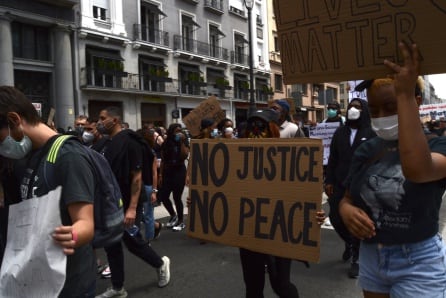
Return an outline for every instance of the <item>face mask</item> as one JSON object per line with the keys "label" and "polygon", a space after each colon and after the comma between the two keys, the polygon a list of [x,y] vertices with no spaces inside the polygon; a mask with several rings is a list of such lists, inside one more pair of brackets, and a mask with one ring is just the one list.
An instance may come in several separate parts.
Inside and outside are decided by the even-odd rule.
{"label": "face mask", "polygon": [[21,141],[17,141],[11,137],[10,132],[9,130],[9,134],[5,139],[0,145],[0,155],[1,155],[8,158],[15,159],[21,159],[25,157],[32,149],[32,142],[25,134]]}
{"label": "face mask", "polygon": [[84,131],[82,135],[82,139],[84,143],[88,144],[91,143],[94,139],[94,134],[86,131]]}
{"label": "face mask", "polygon": [[218,137],[218,129],[213,129],[213,131],[211,133],[211,137],[214,138]]}
{"label": "face mask", "polygon": [[351,107],[348,111],[348,119],[351,120],[356,120],[360,118],[361,111],[358,109],[354,107]]}
{"label": "face mask", "polygon": [[337,110],[332,109],[328,109],[328,113],[327,114],[329,118],[332,118],[337,116]]}
{"label": "face mask", "polygon": [[78,125],[80,126],[76,126],[75,129],[76,133],[80,136],[83,134],[84,130],[84,126]]}
{"label": "face mask", "polygon": [[371,126],[372,128],[378,136],[385,140],[397,140],[398,138],[398,114],[386,117],[375,118],[371,118]]}
{"label": "face mask", "polygon": [[111,127],[107,127],[105,123],[105,121],[101,121],[103,122],[98,122],[96,127],[98,132],[103,135],[111,134],[110,133],[112,126],[113,128],[113,123]]}

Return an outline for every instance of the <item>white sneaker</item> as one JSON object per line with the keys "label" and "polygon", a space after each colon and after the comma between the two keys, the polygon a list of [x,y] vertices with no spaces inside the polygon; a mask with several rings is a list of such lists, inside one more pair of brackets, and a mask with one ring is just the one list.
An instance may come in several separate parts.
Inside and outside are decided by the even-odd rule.
{"label": "white sneaker", "polygon": [[178,224],[171,229],[174,231],[182,231],[186,226],[185,224],[181,222],[181,223]]}
{"label": "white sneaker", "polygon": [[166,256],[162,256],[163,264],[160,268],[157,269],[158,277],[158,287],[162,288],[163,287],[167,286],[170,281],[170,259]]}
{"label": "white sneaker", "polygon": [[101,277],[104,278],[111,278],[111,271],[109,266],[105,266],[107,267],[101,272]]}
{"label": "white sneaker", "polygon": [[105,292],[100,295],[99,295],[94,298],[108,298],[113,297],[120,298],[124,298],[128,296],[128,294],[124,288],[119,289],[121,290],[116,290],[112,288],[114,287],[109,287]]}
{"label": "white sneaker", "polygon": [[178,220],[178,219],[177,215],[175,215],[171,217],[168,223],[166,223],[166,227],[168,228],[172,228],[173,227],[177,224]]}

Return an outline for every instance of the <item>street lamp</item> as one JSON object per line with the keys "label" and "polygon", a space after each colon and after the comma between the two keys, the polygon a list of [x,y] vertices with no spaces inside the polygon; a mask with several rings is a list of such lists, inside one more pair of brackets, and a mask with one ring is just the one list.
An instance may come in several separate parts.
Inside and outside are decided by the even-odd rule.
{"label": "street lamp", "polygon": [[249,60],[250,82],[250,100],[248,113],[248,117],[253,114],[256,110],[257,109],[254,96],[254,83],[253,62],[253,53],[252,36],[251,23],[252,13],[252,9],[254,4],[254,0],[244,0],[244,4],[247,9],[248,13],[248,21],[249,53]]}

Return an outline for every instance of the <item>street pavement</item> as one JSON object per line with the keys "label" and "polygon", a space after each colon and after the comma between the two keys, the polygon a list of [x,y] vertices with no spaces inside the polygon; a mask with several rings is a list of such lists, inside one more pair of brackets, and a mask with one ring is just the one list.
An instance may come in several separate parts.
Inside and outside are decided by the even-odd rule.
{"label": "street pavement", "polygon": [[[213,243],[200,244],[199,240],[187,237],[185,231],[175,232],[167,229],[163,229],[159,238],[150,244],[160,256],[167,255],[171,261],[171,280],[168,286],[161,289],[157,287],[157,277],[156,270],[134,256],[125,249],[125,272],[126,276],[125,287],[131,298],[147,297],[162,297],[211,298],[244,297],[244,286],[241,267],[237,248]],[[321,244],[320,263],[311,265],[307,269],[303,263],[296,261],[292,263],[291,280],[298,288],[300,297],[319,298],[317,297],[331,298],[340,297],[345,298],[362,297],[361,291],[357,284],[357,280],[348,278],[346,273],[350,265],[341,260],[344,245],[329,224],[324,224],[321,236]],[[155,217],[165,223],[168,219],[168,215],[163,206],[155,207]],[[101,279],[98,275],[97,288],[97,294],[102,293],[110,284],[110,279]],[[270,287],[267,274],[264,293],[265,298],[277,297]],[[103,250],[99,250],[98,255],[102,260],[106,260]],[[327,210],[326,197],[323,195],[323,208]],[[446,208],[442,208],[442,218],[446,218]],[[443,223],[440,228],[445,236],[445,228]],[[187,187],[182,198],[186,199]]]}

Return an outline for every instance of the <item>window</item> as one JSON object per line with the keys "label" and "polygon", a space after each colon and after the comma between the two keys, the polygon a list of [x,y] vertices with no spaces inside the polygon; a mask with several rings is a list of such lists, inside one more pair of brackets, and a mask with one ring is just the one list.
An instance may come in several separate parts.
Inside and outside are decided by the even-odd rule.
{"label": "window", "polygon": [[92,6],[93,10],[93,18],[96,20],[105,21],[109,20],[110,0],[91,0],[90,2]]}
{"label": "window", "polygon": [[193,21],[192,17],[184,15],[182,15],[182,49],[188,51],[193,51],[193,38],[194,26],[195,22]]}
{"label": "window", "polygon": [[15,22],[13,22],[11,26],[12,26],[13,52],[14,57],[21,58],[44,61],[50,61],[50,44],[49,31],[47,28]]}
{"label": "window", "polygon": [[344,90],[345,88],[344,84],[340,84],[340,94],[344,94]]}
{"label": "window", "polygon": [[275,90],[278,91],[283,91],[283,86],[282,75],[278,74],[275,74]]}
{"label": "window", "polygon": [[245,46],[247,42],[243,36],[239,34],[235,34],[234,37],[235,44],[234,47],[235,56],[234,59],[234,63],[242,64],[246,64],[247,62],[247,57],[245,53]]}
{"label": "window", "polygon": [[93,6],[93,17],[96,19],[103,20],[101,21],[106,21],[107,19],[106,15],[107,11],[106,9],[101,7],[95,6]]}
{"label": "window", "polygon": [[276,52],[280,52],[280,48],[279,41],[277,36],[274,36],[274,51]]}

